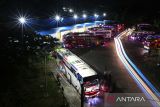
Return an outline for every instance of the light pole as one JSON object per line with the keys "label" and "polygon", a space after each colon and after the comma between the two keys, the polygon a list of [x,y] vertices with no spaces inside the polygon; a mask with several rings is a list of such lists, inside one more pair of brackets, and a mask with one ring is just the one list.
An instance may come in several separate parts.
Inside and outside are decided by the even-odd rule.
{"label": "light pole", "polygon": [[95,22],[96,20],[99,16],[99,15],[95,13],[94,15],[95,19]]}
{"label": "light pole", "polygon": [[84,20],[88,17],[87,16],[86,14],[83,14],[83,18]]}
{"label": "light pole", "polygon": [[25,17],[20,17],[18,20],[21,25],[21,29],[22,39],[22,46],[23,44],[23,27],[26,22],[27,22]]}
{"label": "light pole", "polygon": [[[106,17],[106,13],[103,13],[103,17],[105,18]],[[105,24],[105,19],[103,22],[104,26]]]}
{"label": "light pole", "polygon": [[59,20],[62,18],[58,15],[57,16],[56,14],[55,19],[57,23],[57,28],[59,24]]}
{"label": "light pole", "polygon": [[[85,19],[87,18],[87,15],[85,14],[82,15],[83,17],[85,23]],[[84,27],[83,25],[84,29],[85,32],[86,30],[85,24],[84,23]]]}
{"label": "light pole", "polygon": [[76,25],[76,21],[78,17],[77,14],[74,14],[73,19],[74,17],[75,23]]}
{"label": "light pole", "polygon": [[96,20],[99,16],[99,15],[95,13],[94,15],[95,19],[95,26],[96,24]]}

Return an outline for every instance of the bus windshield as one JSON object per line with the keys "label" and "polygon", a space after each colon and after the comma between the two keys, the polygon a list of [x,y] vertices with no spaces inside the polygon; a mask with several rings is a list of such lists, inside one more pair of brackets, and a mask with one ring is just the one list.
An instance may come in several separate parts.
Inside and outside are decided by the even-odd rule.
{"label": "bus windshield", "polygon": [[97,78],[96,80],[85,82],[84,83],[84,87],[86,87],[86,88],[94,86],[99,84]]}

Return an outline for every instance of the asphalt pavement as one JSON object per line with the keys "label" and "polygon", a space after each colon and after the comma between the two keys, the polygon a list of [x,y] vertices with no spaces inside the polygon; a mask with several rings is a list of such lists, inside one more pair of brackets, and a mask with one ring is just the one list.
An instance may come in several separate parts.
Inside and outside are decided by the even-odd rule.
{"label": "asphalt pavement", "polygon": [[53,71],[54,75],[57,80],[57,82],[58,82],[63,95],[64,95],[64,99],[66,99],[69,106],[70,107],[81,107],[81,102],[80,95],[79,94],[73,86],[68,82],[66,77],[63,75],[62,71],[59,70],[57,66],[57,69],[56,69]]}
{"label": "asphalt pavement", "polygon": [[[99,75],[100,79],[104,78],[103,77],[104,72],[111,74],[111,80],[113,90],[112,93],[142,93],[142,92],[136,83],[133,79],[129,74],[127,70],[119,58],[116,52],[115,45],[114,41],[112,40],[106,44],[105,47],[85,48],[81,48],[71,49],[72,52],[78,56],[93,68]],[[61,79],[61,83],[62,85],[64,90],[64,94],[69,103],[70,103],[71,107],[76,107],[80,105],[80,97],[76,97],[79,96],[76,92],[76,91],[72,86],[71,84],[67,83],[67,82],[64,77]],[[141,46],[139,47],[138,48],[139,44],[135,43],[133,43],[133,44],[128,41],[125,41],[124,39],[123,44],[126,50],[127,54],[129,54],[129,57],[133,58],[135,61],[139,61],[138,65],[140,65],[143,63],[141,62],[144,57],[138,57],[138,55],[141,56],[144,52]],[[86,107],[104,107],[104,97],[102,94],[102,96],[94,98],[91,98],[87,100],[85,100],[84,105]]]}
{"label": "asphalt pavement", "polygon": [[89,49],[83,48],[72,49],[71,51],[81,58],[83,60],[88,64],[95,69],[98,74],[100,74],[100,78],[102,78],[101,75],[103,75],[104,72],[110,73],[112,78],[112,84],[113,82],[115,86],[114,92],[119,93],[141,93],[141,91],[138,87],[137,85],[132,78],[128,73],[126,69],[122,63],[121,62],[117,55],[113,39],[112,41],[108,42],[105,47],[87,48]]}
{"label": "asphalt pavement", "polygon": [[127,37],[124,37],[122,40],[122,42],[124,46],[124,48],[127,54],[130,58],[136,65],[147,78],[156,88],[160,93],[160,66],[157,66],[157,64],[160,60],[160,54],[158,57],[158,53],[159,55],[160,53],[157,52],[160,51],[160,50],[155,50],[150,53],[149,54],[149,50],[143,48],[143,47],[142,43],[141,43],[137,41],[132,41],[127,39]]}

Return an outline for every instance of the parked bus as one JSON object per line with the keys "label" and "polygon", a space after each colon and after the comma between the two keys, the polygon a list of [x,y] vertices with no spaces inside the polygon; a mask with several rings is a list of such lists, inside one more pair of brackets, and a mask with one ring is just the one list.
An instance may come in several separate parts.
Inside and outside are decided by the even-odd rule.
{"label": "parked bus", "polygon": [[95,36],[103,36],[104,39],[110,39],[116,35],[116,31],[114,27],[115,26],[106,25],[102,25],[104,26],[97,27],[89,28],[87,32],[94,33]]}
{"label": "parked bus", "polygon": [[106,30],[100,31],[101,30],[97,31],[93,34],[96,36],[100,36],[104,38],[102,39],[109,39],[110,40],[112,36],[112,30]]}
{"label": "parked bus", "polygon": [[88,65],[82,60],[77,56],[67,49],[61,48],[56,50],[57,54],[57,62],[60,69],[64,74],[67,78],[69,82],[73,85],[78,92],[80,95],[82,87],[84,89],[84,93],[85,97],[93,97],[98,95],[99,93],[99,81],[97,73]]}
{"label": "parked bus", "polygon": [[88,33],[85,32],[81,33],[69,33],[65,35],[64,34],[63,41],[63,47],[67,48],[71,48],[86,47],[90,47],[99,46],[103,38],[101,37],[96,36],[92,33]]}

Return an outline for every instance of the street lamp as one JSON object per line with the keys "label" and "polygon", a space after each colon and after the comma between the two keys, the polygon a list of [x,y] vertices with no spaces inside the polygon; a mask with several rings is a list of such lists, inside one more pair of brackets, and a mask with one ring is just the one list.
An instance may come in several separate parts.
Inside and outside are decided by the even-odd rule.
{"label": "street lamp", "polygon": [[58,26],[59,21],[61,18],[58,14],[57,16],[56,14],[55,19],[57,22],[57,28]]}
{"label": "street lamp", "polygon": [[75,23],[76,25],[76,21],[78,17],[77,14],[74,14],[73,19],[74,17]]}
{"label": "street lamp", "polygon": [[19,24],[20,22],[21,26],[22,31],[21,29],[22,37],[22,46],[23,44],[23,27],[26,22],[27,24],[27,19],[25,17],[21,17],[19,19],[18,17]]}
{"label": "street lamp", "polygon": [[99,15],[95,13],[94,15],[95,19],[96,20],[99,16]]}
{"label": "street lamp", "polygon": [[21,24],[24,24],[26,21],[27,20],[23,17],[22,17],[18,19]]}
{"label": "street lamp", "polygon": [[106,15],[106,13],[103,13],[104,18]]}
{"label": "street lamp", "polygon": [[84,22],[87,17],[87,15],[85,14],[82,15],[84,20]]}
{"label": "street lamp", "polygon": [[69,12],[72,13],[73,11],[73,9],[69,9]]}
{"label": "street lamp", "polygon": [[95,19],[95,27],[96,25],[96,20],[99,16],[99,15],[95,13],[94,15]]}
{"label": "street lamp", "polygon": [[85,14],[83,14],[83,18],[86,19],[87,17],[87,15]]}

